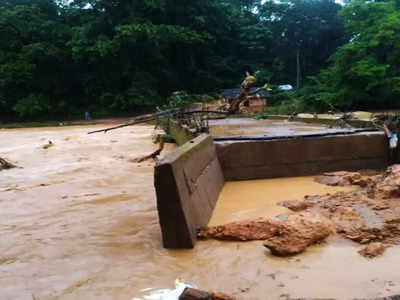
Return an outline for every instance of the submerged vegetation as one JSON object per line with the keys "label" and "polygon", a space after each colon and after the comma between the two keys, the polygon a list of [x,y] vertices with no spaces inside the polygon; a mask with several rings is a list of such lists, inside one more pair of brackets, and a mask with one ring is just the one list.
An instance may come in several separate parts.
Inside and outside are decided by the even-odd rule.
{"label": "submerged vegetation", "polygon": [[246,71],[255,73],[261,85],[267,82],[272,85],[291,84],[296,87],[295,91],[285,92],[275,89],[269,103],[283,113],[298,110],[326,111],[331,104],[341,109],[375,109],[396,107],[400,90],[400,9],[398,1],[376,1],[353,0],[343,6],[332,0],[287,0],[283,1],[239,0],[174,1],[168,0],[153,1],[99,0],[6,0],[0,2],[0,114],[2,120],[32,120],[70,118],[89,110],[94,117],[121,114],[135,114],[161,107],[172,107],[188,100],[192,95],[217,93],[223,89],[237,87]]}

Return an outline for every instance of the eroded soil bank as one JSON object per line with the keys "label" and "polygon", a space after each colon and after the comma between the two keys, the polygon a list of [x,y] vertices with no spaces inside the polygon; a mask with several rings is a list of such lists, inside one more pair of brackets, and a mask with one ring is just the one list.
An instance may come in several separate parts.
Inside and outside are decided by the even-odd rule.
{"label": "eroded soil bank", "polygon": [[[137,126],[121,129],[108,134],[86,135],[87,131],[105,127],[100,126],[4,130],[0,130],[0,155],[24,168],[4,170],[0,174],[0,299],[130,299],[149,293],[148,288],[158,289],[173,288],[175,279],[180,278],[195,284],[201,289],[225,292],[239,299],[278,299],[307,297],[347,299],[392,295],[400,292],[400,275],[397,269],[400,253],[398,247],[391,247],[380,257],[369,261],[356,252],[364,247],[348,240],[327,238],[327,244],[312,246],[304,253],[297,256],[284,258],[272,256],[262,245],[262,241],[241,242],[201,241],[194,250],[170,251],[162,248],[153,183],[153,163],[131,164],[130,159],[150,153],[158,147],[151,142],[153,126]],[[281,200],[294,199],[300,200],[305,194],[312,194],[316,185],[321,186],[320,194],[328,193],[327,189],[342,189],[318,184],[311,179],[292,178],[258,182],[240,188],[243,203],[251,216],[258,207],[251,202],[262,196],[265,203],[264,212]],[[51,147],[42,149],[50,140],[55,144]],[[275,192],[263,189],[265,185],[271,187]],[[221,219],[231,221],[228,216],[221,215]],[[276,206],[275,212],[280,213],[281,208]]]}

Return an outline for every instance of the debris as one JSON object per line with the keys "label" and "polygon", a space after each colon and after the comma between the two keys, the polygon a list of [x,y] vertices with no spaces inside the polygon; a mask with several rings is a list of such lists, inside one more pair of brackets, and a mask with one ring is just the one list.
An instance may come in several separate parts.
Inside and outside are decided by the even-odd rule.
{"label": "debris", "polygon": [[157,160],[158,157],[161,153],[164,148],[164,141],[161,140],[159,144],[159,148],[155,151],[149,155],[144,156],[142,157],[131,160],[130,160],[131,162],[140,163],[150,159]]}
{"label": "debris", "polygon": [[98,133],[102,132],[106,133],[109,131],[130,126],[138,124],[144,123],[155,120],[160,117],[169,115],[173,116],[178,115],[184,115],[207,114],[218,114],[227,115],[228,113],[227,111],[213,110],[187,110],[181,109],[174,109],[166,111],[161,111],[156,113],[143,115],[133,118],[130,122],[116,126],[108,128],[88,132],[88,134]]}
{"label": "debris", "polygon": [[153,292],[149,295],[142,298],[134,298],[131,300],[177,300],[181,299],[180,297],[186,289],[191,288],[189,289],[195,288],[195,286],[191,284],[185,283],[179,279],[175,279],[175,289],[171,290],[172,289],[166,289],[151,291]]}
{"label": "debris", "polygon": [[373,242],[375,243],[371,243],[366,247],[359,251],[357,252],[360,254],[365,257],[370,258],[374,258],[374,257],[382,255],[384,252],[389,246],[390,245],[386,245],[379,242]]}
{"label": "debris", "polygon": [[134,298],[131,300],[234,300],[234,298],[230,296],[223,293],[217,292],[208,292],[197,289],[194,285],[188,283],[184,283],[181,279],[175,279],[175,289],[171,290],[167,289],[158,290],[146,289],[143,291],[153,291],[148,295],[141,298]]}
{"label": "debris", "polygon": [[291,210],[296,212],[305,210],[315,205],[314,204],[314,203],[310,201],[298,200],[286,200],[284,201],[279,202],[279,203],[280,206],[285,207]]}
{"label": "debris", "polygon": [[179,298],[179,300],[235,300],[232,297],[222,293],[218,292],[207,292],[196,289],[190,288],[186,288],[182,294]]}
{"label": "debris", "polygon": [[334,227],[330,221],[321,215],[307,213],[301,214],[293,214],[287,215],[285,219],[270,218],[262,218],[261,219],[230,223],[225,225],[208,228],[199,232],[198,238],[212,238],[224,240],[236,240],[240,241],[257,240],[265,240],[264,246],[270,249],[273,255],[289,255],[299,253],[303,251],[309,246],[326,238],[332,232],[334,232]]}
{"label": "debris", "polygon": [[179,300],[211,300],[211,295],[207,292],[191,288],[186,288],[181,295],[180,294]]}
{"label": "debris", "polygon": [[15,258],[6,258],[8,257],[4,258],[0,257],[0,265],[6,265],[11,264],[17,261],[17,259]]}
{"label": "debris", "polygon": [[276,234],[280,222],[276,219],[259,218],[259,219],[247,221],[235,222],[229,223],[225,225],[218,226],[207,228],[203,230],[198,233],[198,237],[202,239],[210,239],[212,238],[222,240],[251,241],[249,240],[264,240]]}
{"label": "debris", "polygon": [[3,170],[7,169],[16,168],[17,166],[11,163],[0,157],[0,171]]}
{"label": "debris", "polygon": [[211,291],[210,293],[211,295],[211,299],[214,300],[234,300],[234,298],[226,294],[219,292],[215,292]]}
{"label": "debris", "polygon": [[[306,196],[301,200],[293,200],[283,201],[279,204],[298,213],[282,215],[276,218],[263,218],[231,223],[205,229],[199,232],[199,238],[212,238],[224,240],[265,240],[264,245],[271,250],[272,254],[279,255],[289,255],[298,253],[305,250],[308,246],[323,240],[332,232],[336,232],[343,237],[361,244],[371,244],[361,254],[378,253],[391,244],[400,244],[400,209],[399,205],[400,197],[400,164],[389,167],[385,173],[379,175],[363,176],[356,172],[337,172],[323,174],[329,183],[340,184],[358,184],[364,187],[358,190],[349,192],[338,192],[333,194]],[[383,246],[378,246],[375,242],[380,242]],[[299,213],[302,210],[307,211]]]}
{"label": "debris", "polygon": [[272,254],[280,256],[294,255],[303,252],[308,247],[325,239],[334,231],[334,227],[330,221],[320,215],[306,213],[308,214],[299,214],[289,215],[287,219],[281,222],[276,234],[264,241],[264,246],[270,250]]}
{"label": "debris", "polygon": [[324,173],[324,174],[315,178],[315,181],[319,183],[328,185],[333,186],[342,186],[357,185],[366,186],[367,184],[366,180],[363,181],[360,173],[356,172],[339,171],[339,172]]}
{"label": "debris", "polygon": [[375,198],[381,199],[385,199],[397,197],[400,197],[400,164],[396,164],[398,165],[393,165],[387,169],[387,171],[385,175],[385,178],[379,183],[377,185],[375,189],[374,194]]}
{"label": "debris", "polygon": [[52,141],[50,140],[49,139],[48,143],[42,146],[43,149],[47,149],[53,146],[54,145]]}

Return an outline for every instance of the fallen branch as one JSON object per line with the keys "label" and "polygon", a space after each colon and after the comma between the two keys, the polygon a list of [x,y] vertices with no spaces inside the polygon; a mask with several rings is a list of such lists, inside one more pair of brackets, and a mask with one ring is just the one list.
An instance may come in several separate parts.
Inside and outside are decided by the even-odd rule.
{"label": "fallen branch", "polygon": [[149,155],[148,155],[138,158],[131,160],[131,162],[140,163],[150,159],[157,160],[157,158],[161,153],[164,148],[164,142],[165,141],[161,140],[159,146],[159,148],[154,152]]}
{"label": "fallen branch", "polygon": [[158,112],[158,113],[142,115],[135,118],[131,121],[131,122],[112,127],[98,130],[94,131],[88,132],[88,134],[98,133],[102,132],[107,133],[108,131],[117,129],[129,126],[147,122],[154,120],[158,117],[161,116],[168,114],[169,112],[164,111],[162,112]]}
{"label": "fallen branch", "polygon": [[109,131],[117,129],[134,125],[147,122],[152,121],[158,118],[158,117],[170,114],[174,115],[179,114],[185,115],[192,114],[202,113],[215,114],[227,114],[229,113],[225,111],[211,110],[202,110],[184,111],[180,111],[174,110],[176,111],[164,111],[152,114],[150,114],[139,116],[133,119],[131,122],[112,127],[88,132],[88,134],[98,133],[102,132],[106,133]]}
{"label": "fallen branch", "polygon": [[11,163],[0,157],[0,170],[15,168],[17,167],[17,166]]}

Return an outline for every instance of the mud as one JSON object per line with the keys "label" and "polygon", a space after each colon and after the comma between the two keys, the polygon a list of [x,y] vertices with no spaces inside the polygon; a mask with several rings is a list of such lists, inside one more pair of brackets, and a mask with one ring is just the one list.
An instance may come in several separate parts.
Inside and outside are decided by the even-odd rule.
{"label": "mud", "polygon": [[[279,204],[296,212],[306,210],[306,214],[313,213],[304,218],[304,213],[290,215],[285,221],[273,219],[266,219],[253,221],[249,220],[206,229],[199,236],[208,238],[250,240],[259,238],[267,240],[264,245],[270,249],[273,254],[280,255],[296,254],[303,251],[310,245],[327,237],[330,232],[336,232],[346,238],[362,244],[374,243],[359,253],[365,256],[372,257],[382,254],[388,245],[395,245],[400,244],[400,209],[398,204],[400,200],[398,192],[400,191],[400,165],[395,165],[388,168],[384,174],[372,176],[363,176],[359,173],[351,172],[342,172],[328,173],[316,178],[316,181],[335,186],[359,185],[364,188],[349,192],[338,192],[333,194],[306,196],[301,200],[283,201]],[[331,226],[327,225],[323,220],[330,220]],[[317,223],[312,221],[321,218]]]}
{"label": "mud", "polygon": [[[290,212],[287,208],[279,205],[278,202],[289,200],[300,200],[311,192],[317,195],[324,195],[328,193],[332,194],[341,191],[348,192],[357,190],[360,187],[354,186],[348,186],[344,187],[323,185],[315,182],[312,176],[305,177],[283,178],[226,182],[219,198],[211,219],[208,226],[215,226],[237,221],[241,221],[258,218],[273,217]],[[309,205],[308,201],[305,205]]]}
{"label": "mud", "polygon": [[396,198],[400,197],[400,165],[394,165],[390,167],[389,167],[385,175],[384,180],[380,181],[381,182],[378,181],[377,185],[373,192],[374,192],[374,197],[380,199],[378,198],[385,199]]}
{"label": "mud", "polygon": [[294,255],[305,251],[310,246],[324,240],[331,234],[335,232],[333,224],[327,219],[317,214],[303,213],[305,214],[296,214],[290,215],[279,223],[277,230],[273,236],[269,237],[265,240],[263,245],[270,250],[272,254],[280,256]]}
{"label": "mud", "polygon": [[270,250],[273,255],[284,256],[296,254],[303,252],[308,247],[327,238],[332,233],[334,233],[334,225],[327,219],[317,214],[304,213],[306,214],[297,214],[283,215],[279,218],[262,218],[252,221],[233,222],[228,224],[205,229],[199,232],[198,237],[205,239],[213,238],[223,240],[236,240],[241,241],[260,240],[264,240],[264,246]]}
{"label": "mud", "polygon": [[[362,176],[361,173],[357,172],[338,171],[338,172],[325,173],[315,178],[315,181],[319,183],[328,185],[333,186],[345,186],[358,185],[362,187],[366,187],[370,185],[379,180],[381,175],[369,176]],[[369,173],[371,172],[366,172]]]}
{"label": "mud", "polygon": [[277,234],[280,224],[280,220],[270,219],[265,219],[262,218],[254,220],[229,223],[225,225],[222,225],[208,228],[201,230],[198,234],[198,238],[203,239],[208,239],[213,238],[223,240],[245,241],[258,240],[264,240],[269,238]]}
{"label": "mud", "polygon": [[374,180],[366,187],[357,191],[348,193],[341,192],[332,195],[304,197],[304,201],[312,203],[311,211],[317,212],[325,216],[334,222],[337,228],[338,233],[347,238],[362,244],[366,244],[372,242],[383,242],[389,244],[400,244],[400,210],[398,204],[400,200],[397,196],[397,191],[400,186],[399,173],[400,167],[396,165],[389,168],[384,176],[376,176]]}

